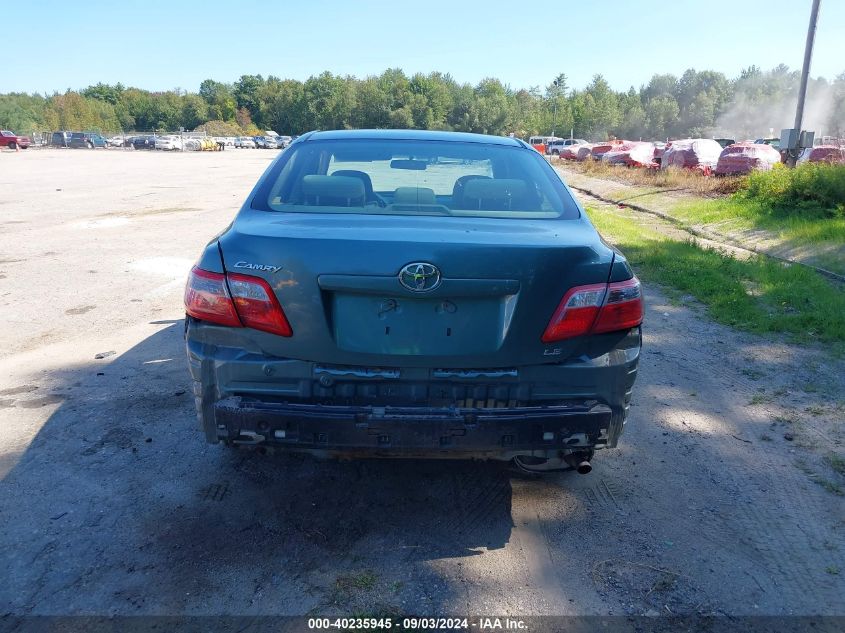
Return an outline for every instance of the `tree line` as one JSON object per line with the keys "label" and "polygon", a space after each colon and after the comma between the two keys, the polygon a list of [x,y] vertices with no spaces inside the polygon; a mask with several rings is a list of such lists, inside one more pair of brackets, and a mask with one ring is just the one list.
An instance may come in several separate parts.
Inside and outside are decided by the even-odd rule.
{"label": "tree line", "polygon": [[[751,66],[732,79],[719,72],[688,70],[681,75],[655,74],[646,85],[624,91],[614,91],[602,75],[595,75],[584,89],[572,89],[562,72],[546,86],[515,89],[492,77],[473,85],[458,82],[448,74],[437,72],[409,76],[396,67],[363,79],[326,72],[303,81],[243,74],[234,84],[205,79],[196,93],[179,90],[158,92],[101,83],[79,90],[49,95],[14,93],[0,95],[0,127],[22,133],[41,130],[132,131],[170,131],[204,129],[215,135],[258,134],[271,129],[283,134],[299,134],[312,129],[372,128],[439,129],[525,137],[536,134],[552,134],[597,140],[610,137],[656,139],[729,134],[744,139],[789,126],[790,105],[796,98],[799,73],[783,65],[767,71]],[[830,82],[820,77],[809,84],[808,130],[845,137],[845,72]]]}

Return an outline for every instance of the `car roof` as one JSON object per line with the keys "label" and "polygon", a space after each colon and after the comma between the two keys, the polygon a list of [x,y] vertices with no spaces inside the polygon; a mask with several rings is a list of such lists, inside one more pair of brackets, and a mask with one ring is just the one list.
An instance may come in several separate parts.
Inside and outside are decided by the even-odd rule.
{"label": "car roof", "polygon": [[411,140],[456,142],[488,144],[518,147],[524,147],[516,138],[459,132],[396,129],[386,130],[363,130],[348,130],[318,131],[310,133],[304,141],[361,139],[372,140]]}

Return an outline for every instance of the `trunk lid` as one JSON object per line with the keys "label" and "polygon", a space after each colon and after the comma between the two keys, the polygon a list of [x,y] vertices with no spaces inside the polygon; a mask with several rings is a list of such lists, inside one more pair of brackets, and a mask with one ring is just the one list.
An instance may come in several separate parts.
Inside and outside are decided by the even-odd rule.
{"label": "trunk lid", "polygon": [[[586,220],[524,220],[441,217],[282,213],[245,210],[219,241],[226,271],[259,276],[271,285],[294,331],[290,339],[252,330],[249,336],[263,354],[323,363],[368,366],[407,366],[449,368],[496,368],[561,361],[576,352],[579,339],[544,345],[540,339],[561,298],[571,286],[607,282],[614,254]],[[409,264],[437,267],[441,282],[418,292],[412,274],[405,286],[399,280],[400,271]]]}

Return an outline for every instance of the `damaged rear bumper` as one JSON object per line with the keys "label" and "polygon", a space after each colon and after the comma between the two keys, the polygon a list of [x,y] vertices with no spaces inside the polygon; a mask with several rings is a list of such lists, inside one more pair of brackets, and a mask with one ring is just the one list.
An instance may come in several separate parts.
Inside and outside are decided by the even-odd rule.
{"label": "damaged rear bumper", "polygon": [[331,455],[355,455],[464,457],[468,456],[505,459],[518,455],[550,456],[569,450],[598,448],[607,444],[610,435],[618,433],[613,424],[622,425],[621,413],[616,416],[610,407],[596,403],[487,409],[466,408],[345,406],[267,402],[231,396],[216,403],[214,413],[219,438],[235,444],[262,444]]}
{"label": "damaged rear bumper", "polygon": [[600,335],[582,354],[562,362],[485,369],[433,366],[343,365],[269,356],[239,339],[237,331],[187,319],[186,342],[198,419],[207,441],[263,445],[329,456],[402,456],[507,459],[517,456],[556,457],[566,453],[616,447],[625,423],[638,364],[641,340],[638,328],[622,334]]}

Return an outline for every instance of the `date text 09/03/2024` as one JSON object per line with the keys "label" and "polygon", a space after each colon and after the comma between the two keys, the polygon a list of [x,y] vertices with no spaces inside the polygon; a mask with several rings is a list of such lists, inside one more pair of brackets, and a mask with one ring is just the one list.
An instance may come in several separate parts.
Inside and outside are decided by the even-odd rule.
{"label": "date text 09/03/2024", "polygon": [[472,619],[467,618],[410,617],[400,618],[384,617],[386,618],[308,618],[308,630],[388,630],[394,628],[398,630],[467,630],[471,629],[480,630],[527,630],[527,625],[523,620],[511,618],[485,617]]}

